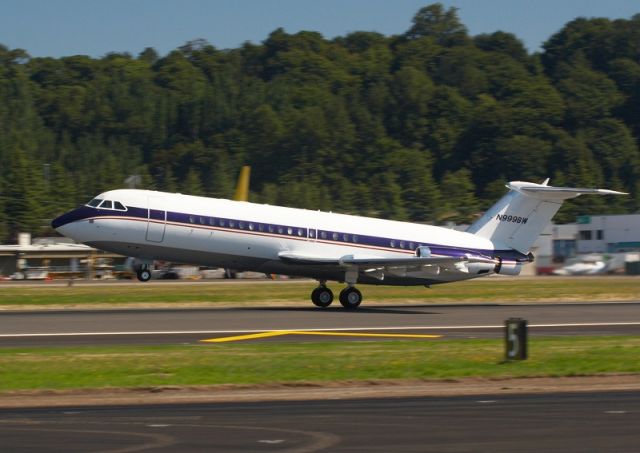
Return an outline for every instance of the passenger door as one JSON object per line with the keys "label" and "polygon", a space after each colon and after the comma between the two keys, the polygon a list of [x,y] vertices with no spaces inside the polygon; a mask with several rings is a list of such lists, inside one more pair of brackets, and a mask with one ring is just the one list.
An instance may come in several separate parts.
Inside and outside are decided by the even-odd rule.
{"label": "passenger door", "polygon": [[146,240],[152,242],[162,242],[164,238],[166,223],[166,216],[165,201],[162,197],[156,196],[148,196],[148,220],[146,236]]}

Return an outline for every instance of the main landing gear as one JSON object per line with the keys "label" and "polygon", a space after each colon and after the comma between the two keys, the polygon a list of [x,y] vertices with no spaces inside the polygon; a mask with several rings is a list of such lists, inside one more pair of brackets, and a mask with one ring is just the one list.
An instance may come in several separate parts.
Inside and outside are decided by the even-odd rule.
{"label": "main landing gear", "polygon": [[[334,296],[332,291],[326,285],[326,281],[321,281],[319,286],[312,291],[311,295],[311,299],[314,304],[319,307],[324,308],[328,307],[333,302]],[[354,309],[358,308],[362,301],[362,293],[356,288],[352,286],[349,286],[342,290],[339,295],[339,300],[342,306],[347,309]]]}
{"label": "main landing gear", "polygon": [[320,285],[311,292],[311,299],[314,304],[319,307],[324,308],[328,307],[333,301],[334,297],[333,293],[331,289],[327,288],[322,281]]}
{"label": "main landing gear", "polygon": [[339,297],[340,302],[344,308],[349,309],[354,309],[358,308],[362,301],[362,294],[356,287],[350,286],[341,290]]}

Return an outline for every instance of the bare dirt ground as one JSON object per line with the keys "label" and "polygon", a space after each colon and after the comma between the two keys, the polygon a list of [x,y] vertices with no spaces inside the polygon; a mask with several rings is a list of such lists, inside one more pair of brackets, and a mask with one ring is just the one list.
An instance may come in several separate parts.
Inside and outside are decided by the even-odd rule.
{"label": "bare dirt ground", "polygon": [[262,401],[286,401],[396,397],[453,396],[554,393],[608,391],[640,391],[640,375],[633,374],[574,377],[559,377],[489,379],[469,378],[456,380],[426,381],[415,380],[313,383],[302,383],[250,386],[228,385],[189,387],[159,387],[128,389],[104,389],[57,391],[20,391],[0,393],[0,408],[103,406],[149,404],[249,402]]}

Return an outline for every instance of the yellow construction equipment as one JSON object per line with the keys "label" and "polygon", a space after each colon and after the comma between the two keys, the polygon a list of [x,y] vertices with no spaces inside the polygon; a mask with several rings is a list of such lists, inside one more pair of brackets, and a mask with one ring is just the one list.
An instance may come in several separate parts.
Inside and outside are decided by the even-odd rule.
{"label": "yellow construction equipment", "polygon": [[251,166],[242,166],[239,176],[234,197],[234,201],[248,201],[249,195],[249,185]]}

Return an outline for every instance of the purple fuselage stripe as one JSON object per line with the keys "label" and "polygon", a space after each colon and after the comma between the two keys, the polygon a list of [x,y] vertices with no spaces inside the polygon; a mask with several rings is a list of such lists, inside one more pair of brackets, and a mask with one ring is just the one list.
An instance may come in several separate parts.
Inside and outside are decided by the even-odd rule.
{"label": "purple fuselage stripe", "polygon": [[[390,251],[409,252],[420,246],[428,246],[434,255],[457,257],[463,256],[468,254],[490,258],[499,258],[510,261],[525,262],[529,260],[528,256],[514,250],[499,250],[464,248],[440,245],[414,240],[364,235],[318,229],[311,229],[301,226],[270,224],[244,219],[234,219],[215,216],[207,216],[168,211],[166,211],[166,222],[185,226],[218,229],[258,234],[265,236],[325,242],[363,247],[373,247]],[[83,206],[66,213],[53,220],[52,226],[56,228],[72,222],[91,218],[108,217],[116,217],[133,218],[144,221],[152,220],[156,222],[165,220],[164,210],[149,210],[145,208],[127,207],[126,211],[99,209],[87,206]]]}

